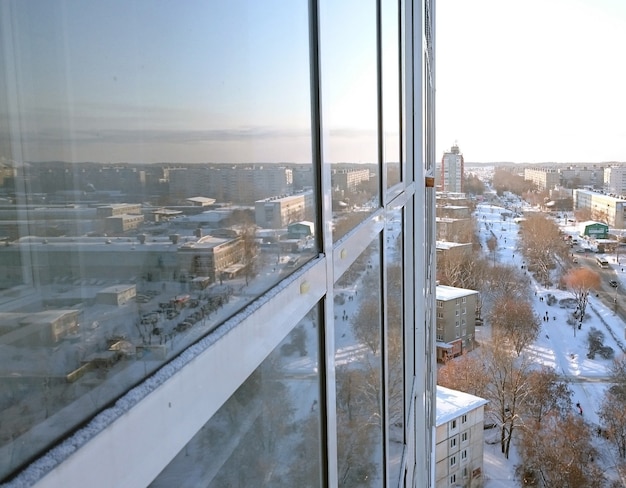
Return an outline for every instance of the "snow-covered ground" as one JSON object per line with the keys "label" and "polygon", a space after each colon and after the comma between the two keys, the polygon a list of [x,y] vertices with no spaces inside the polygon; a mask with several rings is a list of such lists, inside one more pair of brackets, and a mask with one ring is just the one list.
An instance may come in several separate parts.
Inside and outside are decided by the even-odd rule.
{"label": "snow-covered ground", "polygon": [[[602,296],[591,295],[586,318],[580,331],[567,324],[567,318],[572,309],[564,308],[559,304],[560,299],[573,298],[570,292],[555,288],[547,288],[533,280],[530,296],[536,312],[541,318],[547,314],[549,321],[542,321],[542,329],[536,342],[529,349],[537,363],[550,366],[570,381],[570,386],[574,394],[572,398],[574,404],[580,402],[585,419],[592,424],[598,424],[597,411],[608,384],[607,379],[612,361],[599,358],[587,359],[587,333],[593,326],[604,333],[605,339],[604,344],[613,348],[617,357],[623,354],[626,343],[624,339],[624,322],[614,311],[613,307],[602,302]],[[502,213],[508,212],[507,208],[486,204],[477,206],[476,216],[480,229],[480,235],[484,250],[488,254],[486,242],[493,231],[498,239],[497,262],[521,266],[524,261],[517,248],[519,225],[509,218],[502,220]],[[519,458],[514,445],[508,461],[501,453],[499,444],[489,442],[492,435],[491,431],[485,431],[484,470],[486,488],[501,488],[519,486],[519,482],[515,480],[514,471]],[[599,443],[600,459],[604,466],[607,479],[617,479],[615,449],[605,443]],[[626,284],[626,275],[617,264],[617,256],[607,254],[606,259],[614,266],[612,273],[622,289]],[[565,233],[575,234],[576,229],[563,217],[559,223]],[[479,342],[489,335],[489,325],[477,328],[476,337]],[[550,293],[557,297],[557,302],[549,307],[544,298]],[[580,260],[595,260],[596,254],[580,254]],[[484,223],[493,224],[490,231],[486,229]]]}

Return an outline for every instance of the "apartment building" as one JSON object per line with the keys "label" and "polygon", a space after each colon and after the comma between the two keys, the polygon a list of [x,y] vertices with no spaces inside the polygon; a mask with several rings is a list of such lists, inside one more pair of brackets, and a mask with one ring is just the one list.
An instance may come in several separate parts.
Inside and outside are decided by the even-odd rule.
{"label": "apartment building", "polygon": [[464,166],[464,158],[457,144],[452,146],[450,151],[444,153],[441,161],[437,166],[436,186],[438,190],[446,192],[454,192],[458,193],[463,192]]}
{"label": "apartment building", "polygon": [[444,362],[474,348],[475,327],[477,302],[479,293],[477,291],[443,285],[438,285],[436,289],[437,309],[437,317],[436,321],[437,357],[438,361]]}
{"label": "apartment building", "polygon": [[[25,2],[8,0],[0,4],[0,164],[16,170],[17,235],[8,240],[12,282],[0,291],[0,312],[32,315],[67,308],[78,323],[40,344],[9,340],[33,325],[16,318],[12,330],[0,329],[0,342],[12,351],[3,359],[0,434],[0,481],[9,487],[330,486],[435,487],[435,194],[430,182],[435,176],[434,131],[434,0],[393,2],[163,2],[156,9],[153,2]],[[199,196],[244,203],[290,192],[287,164],[309,166],[313,182],[314,248],[299,260],[272,245],[257,251],[246,237],[241,252],[250,272],[219,280],[196,292],[172,266],[173,250],[189,240],[190,264],[204,270],[209,249],[193,250],[199,238],[172,232],[167,222],[138,228],[141,238],[100,239],[89,254],[80,242],[52,242],[31,234],[29,202],[35,197],[21,168],[39,161],[136,161],[147,169],[167,167],[171,199]],[[352,212],[349,229],[336,235],[331,164],[356,165],[368,162],[367,212]],[[135,299],[100,302],[93,297],[115,285],[136,290]],[[54,279],[55,253],[62,253],[72,264],[72,275]],[[206,172],[206,161],[249,165],[247,170]],[[379,134],[403,134],[392,148]],[[102,274],[85,276],[95,263]],[[79,182],[67,178],[72,190],[80,191]],[[389,167],[399,178],[387,181]],[[380,109],[398,117],[382,117]],[[363,70],[353,68],[357,57]],[[276,179],[263,179],[268,170]]]}
{"label": "apartment building", "polygon": [[622,195],[626,194],[626,165],[612,165],[604,169],[604,190],[610,194]]}
{"label": "apartment building", "polygon": [[550,190],[560,185],[560,175],[558,170],[549,168],[524,168],[524,179],[530,181],[536,185],[539,190]]}
{"label": "apartment building", "polygon": [[582,190],[578,189],[573,191],[573,204],[574,210],[585,210],[589,212],[591,219],[602,222],[613,228],[622,229],[626,227],[626,200],[622,198],[590,190]]}
{"label": "apartment building", "polygon": [[484,416],[484,407],[488,402],[484,399],[462,392],[443,387],[437,385],[436,456],[436,488],[460,487],[465,488],[480,488],[484,485],[483,468]]}

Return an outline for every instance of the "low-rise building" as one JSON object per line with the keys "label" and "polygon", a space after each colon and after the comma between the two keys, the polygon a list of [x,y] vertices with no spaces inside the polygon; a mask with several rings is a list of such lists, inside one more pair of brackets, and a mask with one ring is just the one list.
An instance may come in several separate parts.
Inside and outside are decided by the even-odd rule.
{"label": "low-rise building", "polygon": [[467,488],[479,488],[483,486],[483,455],[484,433],[484,406],[488,403],[485,399],[437,385],[436,402],[436,429],[435,468],[436,488],[462,487]]}
{"label": "low-rise building", "polygon": [[443,362],[462,353],[467,350],[473,349],[474,345],[477,301],[479,292],[472,290],[442,285],[436,286],[437,314],[436,322],[437,326],[436,336],[437,344],[437,360]]}

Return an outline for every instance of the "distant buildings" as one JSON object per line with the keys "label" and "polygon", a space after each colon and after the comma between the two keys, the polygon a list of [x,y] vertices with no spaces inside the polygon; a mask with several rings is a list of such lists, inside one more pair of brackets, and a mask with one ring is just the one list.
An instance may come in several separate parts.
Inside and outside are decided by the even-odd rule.
{"label": "distant buildings", "polygon": [[314,205],[314,196],[312,191],[307,191],[302,193],[268,198],[255,202],[255,219],[256,225],[265,228],[284,228],[289,224],[297,221],[304,220],[312,216]]}
{"label": "distant buildings", "polygon": [[438,191],[455,192],[463,192],[464,166],[464,160],[463,156],[460,152],[458,145],[454,144],[449,152],[444,152],[441,162],[437,164],[436,186]]}
{"label": "distant buildings", "polygon": [[608,193],[620,195],[626,194],[626,166],[622,165],[613,165],[604,169],[604,188]]}
{"label": "distant buildings", "polygon": [[530,181],[536,185],[539,190],[550,190],[560,185],[560,176],[558,171],[554,169],[544,168],[526,168],[524,171],[524,179]]}
{"label": "distant buildings", "polygon": [[437,385],[436,424],[436,488],[462,487],[467,488],[479,488],[483,486],[483,454],[484,432],[484,410],[487,400],[465,393]]}
{"label": "distant buildings", "polygon": [[199,195],[215,198],[219,202],[233,202],[243,205],[254,205],[255,201],[277,195],[291,194],[293,189],[292,170],[283,165],[262,165],[218,165],[195,167],[175,168],[169,169],[169,192],[170,198],[186,198]]}
{"label": "distant buildings", "polygon": [[626,199],[620,198],[589,190],[574,190],[573,194],[574,210],[589,210],[591,219],[601,221],[614,228],[625,228],[626,224]]}

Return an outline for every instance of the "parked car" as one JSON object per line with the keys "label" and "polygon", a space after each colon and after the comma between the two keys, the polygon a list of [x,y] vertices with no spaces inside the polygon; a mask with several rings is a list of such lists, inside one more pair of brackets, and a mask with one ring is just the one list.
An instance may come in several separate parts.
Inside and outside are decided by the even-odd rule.
{"label": "parked car", "polygon": [[619,285],[618,281],[614,280],[610,280],[609,282],[610,286],[615,288],[619,286]]}

